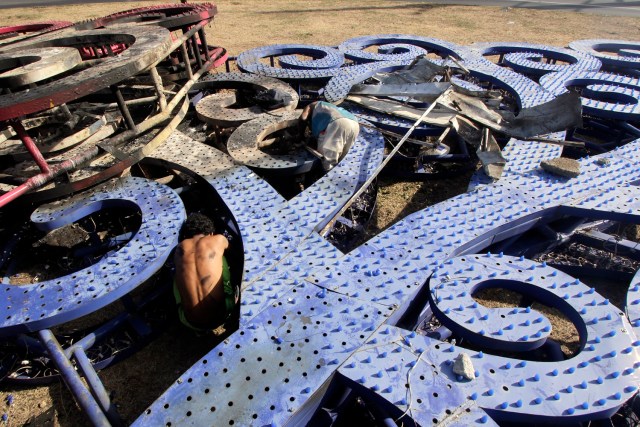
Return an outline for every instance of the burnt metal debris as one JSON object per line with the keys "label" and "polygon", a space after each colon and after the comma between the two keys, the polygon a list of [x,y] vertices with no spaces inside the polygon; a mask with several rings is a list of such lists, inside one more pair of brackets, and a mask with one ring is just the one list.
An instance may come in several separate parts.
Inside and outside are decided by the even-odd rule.
{"label": "burnt metal debris", "polygon": [[[97,371],[117,362],[153,339],[172,319],[170,254],[177,242],[177,232],[188,211],[209,213],[232,242],[228,253],[233,280],[241,286],[241,304],[226,328],[229,336],[183,374],[132,424],[139,425],[325,425],[352,420],[407,425],[511,425],[526,422],[570,424],[606,422],[616,416],[636,421],[640,338],[637,229],[640,219],[640,141],[638,41],[580,40],[565,48],[519,43],[486,43],[464,46],[419,35],[387,34],[358,37],[330,46],[291,44],[259,47],[230,58],[224,48],[210,45],[204,30],[218,12],[214,3],[145,6],[82,22],[41,22],[0,28],[0,207],[2,247],[0,254],[0,380],[23,384],[41,384],[61,376],[93,426],[124,424]],[[397,179],[426,180],[456,176],[463,171],[470,177],[468,192],[415,212],[364,242],[363,231],[376,206],[376,179],[380,171]],[[361,133],[345,157],[328,173],[321,172],[317,155],[297,128],[301,108],[316,99],[339,103],[358,117]],[[576,327],[578,344],[571,354],[564,353],[552,332],[551,316],[538,303],[558,309]],[[473,297],[487,287],[519,292],[521,300],[490,309]],[[628,289],[622,297],[599,295],[606,290],[591,284],[604,280]],[[123,303],[120,314],[102,309],[115,302]],[[83,318],[86,328],[64,329]]]}

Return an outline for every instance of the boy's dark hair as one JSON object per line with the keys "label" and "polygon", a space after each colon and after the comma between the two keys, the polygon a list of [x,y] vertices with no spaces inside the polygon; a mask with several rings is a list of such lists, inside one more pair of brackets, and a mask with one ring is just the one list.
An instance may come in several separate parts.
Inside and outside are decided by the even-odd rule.
{"label": "boy's dark hair", "polygon": [[198,213],[192,213],[187,218],[180,229],[179,236],[179,241],[191,238],[199,234],[209,235],[216,234],[216,229],[212,220],[204,214]]}

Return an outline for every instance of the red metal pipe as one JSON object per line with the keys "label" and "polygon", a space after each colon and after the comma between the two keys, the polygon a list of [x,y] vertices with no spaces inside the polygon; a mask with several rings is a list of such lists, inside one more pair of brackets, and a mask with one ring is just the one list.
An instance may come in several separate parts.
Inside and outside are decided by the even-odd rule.
{"label": "red metal pipe", "polygon": [[10,123],[12,127],[16,132],[16,133],[21,140],[23,144],[31,155],[38,166],[43,173],[48,173],[50,170],[49,166],[40,151],[37,147],[35,143],[29,136],[23,126],[20,120],[12,120]]}

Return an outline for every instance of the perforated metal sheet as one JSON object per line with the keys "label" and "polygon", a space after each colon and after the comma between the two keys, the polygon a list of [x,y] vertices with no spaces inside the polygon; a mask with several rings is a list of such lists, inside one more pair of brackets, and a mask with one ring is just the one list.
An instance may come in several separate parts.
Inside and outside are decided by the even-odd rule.
{"label": "perforated metal sheet", "polygon": [[[595,57],[573,50],[544,45],[525,43],[494,42],[490,43],[475,43],[469,47],[483,56],[494,55],[504,55],[504,64],[519,72],[530,75],[539,76],[552,72],[564,71],[568,68],[579,70],[598,71],[602,63]],[[555,61],[561,61],[560,65]]]}
{"label": "perforated metal sheet", "polygon": [[[297,44],[284,44],[260,47],[243,52],[237,57],[237,65],[243,71],[265,76],[279,78],[285,80],[314,80],[325,81],[334,76],[337,71],[344,60],[342,53],[332,48],[321,46]],[[302,69],[292,68],[280,68],[262,63],[260,59],[276,56],[287,56],[292,63],[290,55],[298,54],[321,58],[323,66],[316,68],[313,64],[317,61],[311,61],[311,67]],[[334,67],[329,67],[326,65],[337,65]]]}
{"label": "perforated metal sheet", "polygon": [[[597,58],[603,63],[605,67],[620,68],[627,68],[636,69],[640,68],[640,58],[636,55],[631,55],[625,52],[627,50],[640,50],[640,43],[632,41],[620,40],[593,39],[587,40],[578,40],[569,43],[569,47],[577,51],[583,52]],[[617,52],[620,54],[616,55],[609,52]]]}
{"label": "perforated metal sheet", "polygon": [[[347,58],[357,62],[361,62],[397,60],[404,61],[413,59],[424,51],[433,52],[444,58],[451,55],[457,59],[467,60],[473,54],[465,47],[446,41],[434,38],[405,34],[379,34],[373,35],[356,37],[344,41],[337,48],[344,53]],[[400,44],[413,47],[409,52],[391,53],[372,53],[364,50],[368,47],[373,46],[383,46],[391,44],[394,45]]]}
{"label": "perforated metal sheet", "polygon": [[30,217],[43,230],[54,230],[108,206],[124,206],[137,208],[141,211],[142,221],[140,228],[125,246],[91,266],[69,275],[35,284],[23,285],[3,284],[0,306],[4,309],[0,323],[0,335],[6,336],[48,328],[98,310],[128,293],[155,273],[163,264],[177,242],[179,229],[185,217],[184,207],[178,195],[170,188],[142,178],[128,178],[108,183],[101,188],[62,204],[41,206]]}
{"label": "perforated metal sheet", "polygon": [[302,147],[290,154],[273,154],[260,149],[260,145],[271,134],[288,127],[297,127],[301,110],[294,110],[260,115],[238,127],[228,139],[227,146],[230,156],[240,163],[254,168],[274,171],[295,173],[296,171],[305,172],[309,170],[317,159]]}
{"label": "perforated metal sheet", "polygon": [[[251,89],[259,91],[277,90],[283,97],[283,106],[267,113],[276,114],[284,110],[292,110],[296,108],[299,98],[297,92],[289,85],[277,79],[253,74],[239,73],[220,73],[211,75],[194,85],[195,90],[220,89]],[[235,94],[229,93],[207,95],[196,104],[196,111],[200,120],[220,127],[235,127],[247,121],[255,119],[266,111],[258,105],[254,105],[242,108],[235,108],[236,98]]]}
{"label": "perforated metal sheet", "polygon": [[569,70],[559,73],[552,73],[541,78],[540,83],[546,90],[556,96],[566,92],[571,87],[582,88],[581,94],[583,113],[598,117],[621,120],[629,120],[634,121],[640,119],[640,80],[636,78],[614,74],[595,72]]}
{"label": "perforated metal sheet", "polygon": [[270,304],[270,309],[261,313],[181,376],[133,425],[253,425],[281,425],[319,396],[315,394],[351,352],[358,348],[384,318],[381,310],[374,305],[353,301],[338,295],[327,293],[321,299],[316,296],[318,289],[311,285],[299,285]]}

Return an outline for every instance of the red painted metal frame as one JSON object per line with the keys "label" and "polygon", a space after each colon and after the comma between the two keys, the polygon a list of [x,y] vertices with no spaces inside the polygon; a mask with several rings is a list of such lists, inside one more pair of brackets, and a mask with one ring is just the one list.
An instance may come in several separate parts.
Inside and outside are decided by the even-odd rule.
{"label": "red painted metal frame", "polygon": [[[99,147],[94,147],[73,158],[64,161],[50,167],[44,162],[48,170],[29,178],[26,182],[4,194],[0,195],[0,208],[28,192],[45,184],[60,175],[90,161],[99,155]],[[202,68],[192,77],[174,97],[167,109],[137,126],[136,130],[126,131],[107,142],[118,143],[134,137],[140,133],[160,123],[168,118],[171,111],[175,109],[179,100],[186,95],[189,89],[203,73],[219,64],[223,64],[227,54],[223,48],[214,48],[210,53],[210,59],[204,63]],[[74,192],[94,185],[119,173],[139,160],[138,156],[133,155],[102,172],[78,182],[65,186],[65,192]],[[11,123],[13,128],[15,122],[17,127],[23,129],[20,123],[16,121]],[[37,155],[42,156],[34,145],[36,151],[35,160]],[[28,137],[25,131],[24,136]],[[18,130],[14,128],[19,135]]]}

